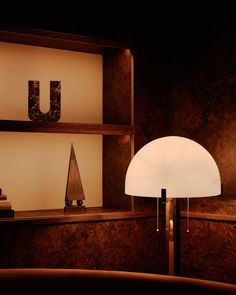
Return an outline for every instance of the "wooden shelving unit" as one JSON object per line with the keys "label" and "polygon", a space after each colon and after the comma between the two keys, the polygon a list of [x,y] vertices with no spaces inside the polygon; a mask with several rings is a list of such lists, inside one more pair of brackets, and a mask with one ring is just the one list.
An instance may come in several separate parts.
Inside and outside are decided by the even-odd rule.
{"label": "wooden shelving unit", "polygon": [[8,27],[0,26],[0,41],[21,44],[76,51],[90,53],[101,54],[103,58],[103,124],[94,124],[54,122],[41,122],[9,120],[0,120],[0,131],[5,132],[21,132],[91,134],[98,134],[103,136],[103,182],[102,186],[103,194],[103,207],[121,210],[133,210],[133,199],[124,195],[124,190],[125,174],[129,163],[133,154],[133,89],[133,57],[130,45],[77,35],[31,29]]}

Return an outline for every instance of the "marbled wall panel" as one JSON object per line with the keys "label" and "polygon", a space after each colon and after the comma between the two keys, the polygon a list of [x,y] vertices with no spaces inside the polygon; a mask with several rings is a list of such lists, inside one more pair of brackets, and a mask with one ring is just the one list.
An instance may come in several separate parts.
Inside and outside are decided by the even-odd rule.
{"label": "marbled wall panel", "polygon": [[[192,139],[203,145],[214,157],[219,167],[223,186],[223,197],[190,199],[190,210],[205,213],[225,214],[236,215],[236,89],[236,35],[229,31],[219,30],[216,35],[205,30],[198,35],[195,31],[188,35],[183,35],[179,38],[170,38],[166,36],[161,40],[157,40],[143,46],[139,46],[134,56],[135,66],[135,152],[148,142],[161,136],[172,135],[184,136]],[[227,222],[205,221],[190,219],[190,234],[186,233],[186,220],[182,221],[181,242],[181,255],[180,259],[181,275],[236,283],[236,259],[235,254],[236,244],[236,223]],[[139,199],[137,207],[142,208],[151,206],[155,208],[155,203],[150,200]],[[181,205],[182,209],[186,211],[186,200],[182,200]]]}
{"label": "marbled wall panel", "polygon": [[206,33],[197,35],[195,39],[190,36],[182,40],[172,40],[172,47],[168,47],[168,41],[153,44],[152,48],[139,48],[135,56],[135,103],[134,107],[135,113],[135,147],[136,151],[148,142],[156,138],[167,135],[175,135],[188,137],[198,142],[206,148],[215,159],[219,167],[223,186],[223,198],[206,198],[191,201],[191,210],[195,211],[225,214],[236,214],[236,186],[235,182],[236,172],[236,124],[236,37],[232,33],[221,31],[218,36]]}
{"label": "marbled wall panel", "polygon": [[236,284],[236,222],[222,222],[190,219],[190,229],[189,234],[186,230],[186,219],[181,219],[180,253],[180,275],[188,277],[192,277],[212,280],[232,283]]}
{"label": "marbled wall panel", "polygon": [[[134,52],[134,69],[135,81],[134,86],[135,90],[134,109],[134,149],[135,153],[146,144],[152,140],[162,136],[168,135],[169,126],[168,119],[169,121],[168,114],[169,105],[168,94],[170,86],[170,78],[168,78],[168,70],[163,67],[159,53],[158,47],[153,46],[149,47],[141,46],[140,44]],[[135,210],[147,210],[156,208],[156,199],[150,198],[135,197],[134,202],[135,206]]]}
{"label": "marbled wall panel", "polygon": [[[235,81],[236,73],[236,58],[234,55],[226,56],[226,52],[222,52],[222,56],[223,60],[218,60],[217,51],[217,47],[207,64],[203,64],[200,71],[196,73],[193,77],[186,79],[185,84],[177,79],[174,81],[171,93],[172,104],[169,110],[171,120],[169,124],[172,135],[173,134],[189,137],[203,145],[212,155],[215,159],[219,167],[223,186],[223,198],[205,199],[193,200],[191,210],[206,212],[226,214],[234,214],[236,206],[236,188],[235,184],[236,166],[233,162],[236,162],[236,153],[235,155],[236,141],[235,131],[236,123],[236,116],[235,99],[236,85]],[[225,44],[227,47],[227,39]]]}
{"label": "marbled wall panel", "polygon": [[49,225],[1,225],[0,232],[0,268],[28,267],[67,268],[100,269],[132,271],[156,273],[164,273],[165,268],[163,259],[164,251],[161,233],[156,232],[156,218],[141,218],[139,219],[133,219],[109,221],[97,222],[87,222]]}
{"label": "marbled wall panel", "polygon": [[131,147],[130,136],[107,136],[103,136],[103,207],[108,208],[124,209],[131,210],[131,197],[126,195],[125,194],[125,177],[127,169],[131,159]]}
{"label": "marbled wall panel", "polygon": [[131,79],[132,75],[131,60],[131,55],[130,50],[124,49],[110,52],[103,56],[103,124],[124,124],[131,125]]}
{"label": "marbled wall panel", "polygon": [[146,47],[139,44],[134,52],[134,73],[135,77],[134,88],[135,91],[134,108],[135,144],[135,153],[144,145],[150,141],[162,136],[168,135],[169,115],[168,117],[169,101],[169,92],[171,80],[167,68],[163,66],[163,61],[161,62],[162,58],[157,46],[153,45],[150,47]]}

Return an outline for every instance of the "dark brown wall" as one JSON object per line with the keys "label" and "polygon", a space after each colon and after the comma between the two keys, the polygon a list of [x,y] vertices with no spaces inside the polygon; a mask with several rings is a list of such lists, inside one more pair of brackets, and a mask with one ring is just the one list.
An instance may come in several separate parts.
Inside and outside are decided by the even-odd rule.
{"label": "dark brown wall", "polygon": [[[212,155],[218,164],[223,185],[223,197],[195,199],[190,201],[190,210],[199,212],[228,215],[236,215],[236,138],[235,134],[236,128],[236,35],[232,32],[223,30],[206,32],[202,31],[181,39],[166,40],[155,44],[150,48],[139,48],[136,53],[135,60],[135,71],[136,75],[135,88],[135,135],[136,151],[146,143],[161,136],[170,135],[184,136],[192,139],[203,145]],[[180,274],[186,276],[199,277],[207,279],[236,283],[235,249],[236,245],[236,226],[235,221],[229,222],[198,220],[191,219],[190,226],[190,234],[186,234],[186,228],[182,222],[180,269]],[[141,205],[153,206],[152,200],[142,200]],[[181,206],[186,211],[186,204]]]}
{"label": "dark brown wall", "polygon": [[190,222],[190,232],[186,232],[186,220],[182,220],[181,233],[181,248],[180,246],[181,256],[180,271],[181,275],[231,283],[236,283],[236,223],[234,222],[211,221],[203,220],[198,220],[192,219]]}

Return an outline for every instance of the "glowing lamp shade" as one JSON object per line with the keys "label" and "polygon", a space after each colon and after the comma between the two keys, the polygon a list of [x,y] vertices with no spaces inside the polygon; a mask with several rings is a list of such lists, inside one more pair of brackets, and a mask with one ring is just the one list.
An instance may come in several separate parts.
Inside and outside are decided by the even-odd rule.
{"label": "glowing lamp shade", "polygon": [[125,193],[129,195],[148,197],[161,197],[161,190],[166,189],[167,196],[175,198],[203,197],[216,196],[221,194],[221,182],[219,170],[215,161],[211,155],[206,149],[196,142],[185,137],[173,136],[166,136],[152,141],[141,148],[132,159],[128,167],[125,180]]}

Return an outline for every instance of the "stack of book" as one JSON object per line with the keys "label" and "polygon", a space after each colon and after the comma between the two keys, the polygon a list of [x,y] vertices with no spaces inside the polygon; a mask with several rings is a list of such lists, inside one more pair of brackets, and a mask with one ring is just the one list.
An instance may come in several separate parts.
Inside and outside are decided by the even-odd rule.
{"label": "stack of book", "polygon": [[14,210],[12,210],[11,202],[12,201],[8,200],[6,195],[2,194],[2,190],[0,187],[0,217],[14,217]]}

